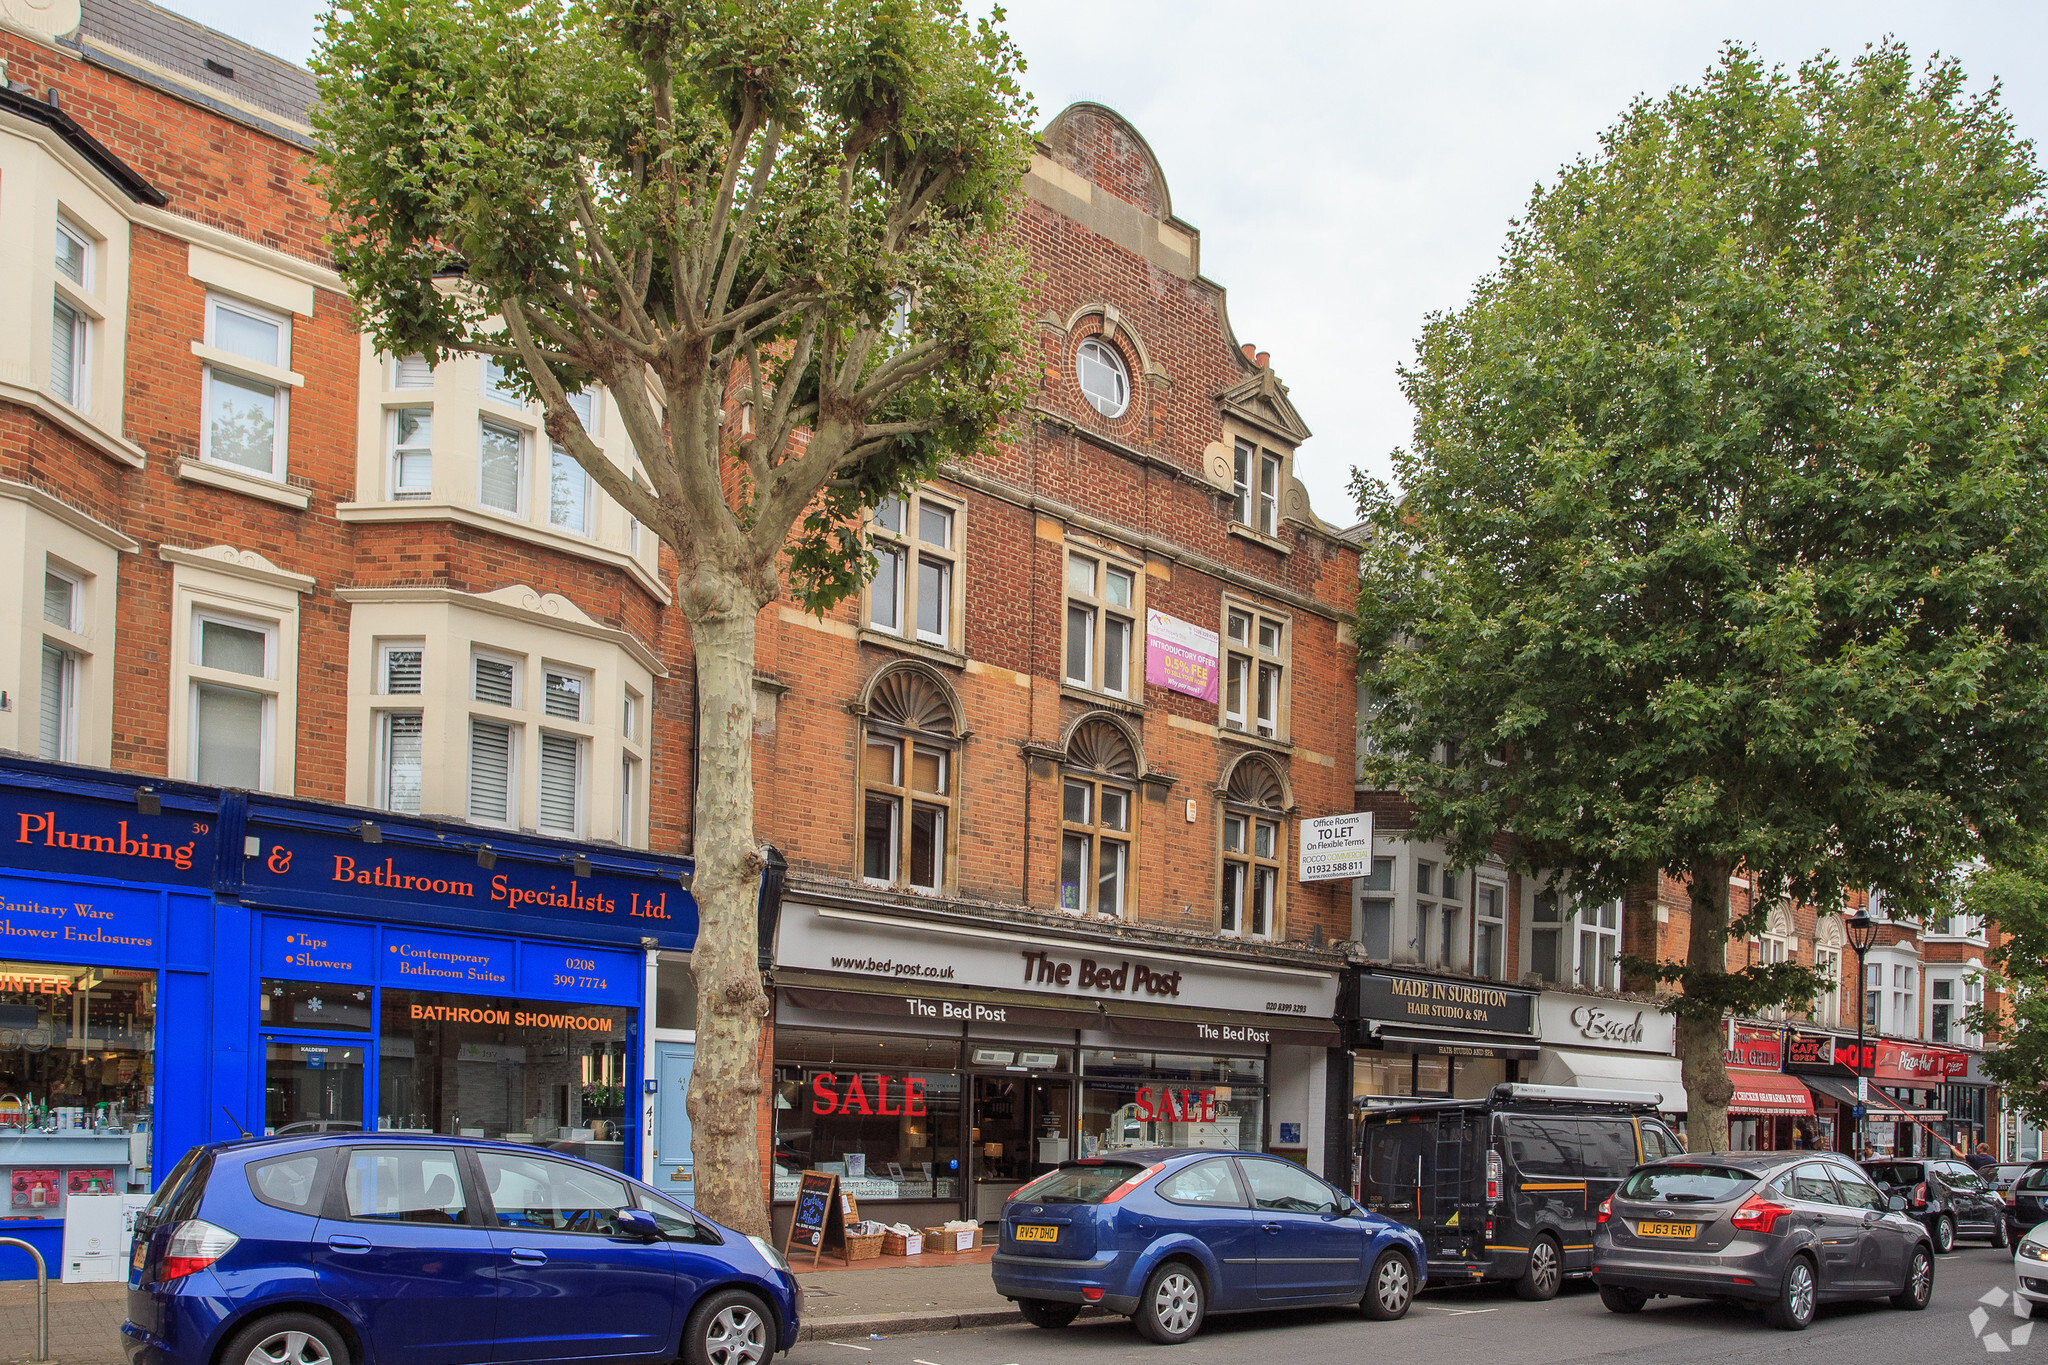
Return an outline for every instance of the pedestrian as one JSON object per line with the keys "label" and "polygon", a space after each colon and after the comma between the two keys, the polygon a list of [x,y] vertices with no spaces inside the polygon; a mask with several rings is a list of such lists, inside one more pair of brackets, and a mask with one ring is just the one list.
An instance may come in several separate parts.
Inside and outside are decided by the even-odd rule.
{"label": "pedestrian", "polygon": [[1967,1159],[1969,1165],[1974,1169],[1979,1169],[1996,1164],[1996,1159],[1992,1154],[1987,1142],[1980,1141],[1977,1145],[1975,1150]]}

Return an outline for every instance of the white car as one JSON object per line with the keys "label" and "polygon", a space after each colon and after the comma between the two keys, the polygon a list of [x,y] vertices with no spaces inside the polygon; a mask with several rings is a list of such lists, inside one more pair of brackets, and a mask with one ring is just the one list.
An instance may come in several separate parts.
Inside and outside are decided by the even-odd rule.
{"label": "white car", "polygon": [[2015,1309],[2023,1316],[2032,1317],[2043,1306],[2048,1306],[2048,1223],[2042,1223],[2029,1230],[2019,1243],[2015,1255],[2016,1290]]}

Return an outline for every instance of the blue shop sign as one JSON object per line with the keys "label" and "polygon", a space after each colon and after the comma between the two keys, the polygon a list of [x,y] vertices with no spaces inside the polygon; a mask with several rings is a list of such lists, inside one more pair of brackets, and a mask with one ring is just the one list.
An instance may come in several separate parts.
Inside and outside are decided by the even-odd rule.
{"label": "blue shop sign", "polygon": [[273,915],[264,920],[260,975],[266,977],[323,981],[368,981],[376,972],[376,930],[370,925],[338,923]]}
{"label": "blue shop sign", "polygon": [[[639,945],[647,937],[676,950],[693,947],[698,925],[696,905],[678,878],[685,864],[648,861],[625,850],[571,850],[509,833],[489,844],[475,828],[358,821],[343,824],[334,815],[252,809],[242,875],[243,896],[254,903],[377,918],[403,918],[455,928],[506,929]],[[378,975],[391,984],[387,960]],[[508,982],[514,964],[503,963]]]}
{"label": "blue shop sign", "polygon": [[638,1003],[646,959],[584,947],[527,942],[520,945],[520,994],[537,996],[572,995],[581,999],[610,1001],[625,1004]]}
{"label": "blue shop sign", "polygon": [[163,930],[163,895],[156,891],[80,883],[62,883],[27,877],[0,877],[0,956],[65,962],[86,965],[153,967],[159,962]]}
{"label": "blue shop sign", "polygon": [[218,817],[214,807],[167,792],[157,799],[158,814],[142,815],[135,801],[98,799],[54,789],[46,783],[26,785],[27,779],[44,775],[10,771],[0,787],[0,863],[42,873],[207,888],[213,881]]}
{"label": "blue shop sign", "polygon": [[425,990],[497,993],[509,988],[514,972],[514,945],[506,941],[423,931],[385,929],[380,981],[387,987],[406,987]]}

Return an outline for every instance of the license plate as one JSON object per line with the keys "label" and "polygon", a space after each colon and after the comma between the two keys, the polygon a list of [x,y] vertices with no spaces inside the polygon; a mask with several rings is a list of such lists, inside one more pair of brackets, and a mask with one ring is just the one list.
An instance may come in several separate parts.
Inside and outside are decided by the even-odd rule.
{"label": "license plate", "polygon": [[1639,1236],[1681,1239],[1689,1239],[1695,1236],[1698,1225],[1690,1223],[1670,1222],[1639,1222],[1636,1227]]}
{"label": "license plate", "polygon": [[1059,1229],[1055,1226],[1027,1225],[1019,1225],[1014,1233],[1018,1242],[1039,1242],[1052,1243],[1058,1241]]}

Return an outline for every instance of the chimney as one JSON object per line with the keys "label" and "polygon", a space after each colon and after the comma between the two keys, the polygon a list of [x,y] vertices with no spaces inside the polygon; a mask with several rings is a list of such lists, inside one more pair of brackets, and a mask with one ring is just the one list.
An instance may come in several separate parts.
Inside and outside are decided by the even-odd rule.
{"label": "chimney", "polygon": [[1256,363],[1255,358],[1256,346],[1252,343],[1247,342],[1241,345],[1241,352],[1247,360]]}
{"label": "chimney", "polygon": [[1255,358],[1255,363],[1259,368],[1264,369],[1268,367],[1270,356],[1269,352],[1259,351]]}

